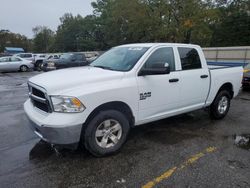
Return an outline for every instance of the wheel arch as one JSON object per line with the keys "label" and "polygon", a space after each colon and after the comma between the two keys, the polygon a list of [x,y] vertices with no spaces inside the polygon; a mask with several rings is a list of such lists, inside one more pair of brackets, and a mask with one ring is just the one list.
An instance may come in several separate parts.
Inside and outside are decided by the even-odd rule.
{"label": "wheel arch", "polygon": [[225,83],[219,88],[219,89],[216,95],[217,96],[220,91],[225,90],[229,92],[230,94],[231,99],[232,99],[234,95],[233,84],[229,82]]}
{"label": "wheel arch", "polygon": [[91,120],[92,119],[101,111],[108,110],[116,110],[124,114],[128,118],[130,126],[134,126],[135,120],[133,113],[131,109],[128,104],[125,103],[121,101],[111,101],[113,102],[108,102],[100,105],[93,110],[89,115],[86,120],[83,126],[86,126]]}

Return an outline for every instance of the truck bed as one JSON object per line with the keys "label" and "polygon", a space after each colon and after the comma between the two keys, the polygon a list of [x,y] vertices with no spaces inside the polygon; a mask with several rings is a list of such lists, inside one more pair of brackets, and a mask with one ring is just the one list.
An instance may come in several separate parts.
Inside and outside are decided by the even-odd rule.
{"label": "truck bed", "polygon": [[241,87],[242,78],[243,72],[243,68],[239,66],[240,67],[224,66],[220,66],[208,65],[208,67],[210,75],[210,89],[208,97],[206,101],[207,106],[208,105],[212,103],[215,97],[221,86],[225,83],[231,83],[233,88],[234,94],[234,96],[236,96]]}
{"label": "truck bed", "polygon": [[224,66],[220,65],[208,65],[208,69],[210,70],[219,69],[232,68],[231,66],[227,66],[223,65]]}

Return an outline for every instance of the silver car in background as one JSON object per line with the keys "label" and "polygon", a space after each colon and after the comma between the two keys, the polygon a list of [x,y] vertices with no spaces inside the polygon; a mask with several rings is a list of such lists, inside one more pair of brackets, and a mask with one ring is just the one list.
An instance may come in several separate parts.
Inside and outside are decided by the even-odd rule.
{"label": "silver car in background", "polygon": [[27,72],[29,70],[34,68],[34,65],[31,60],[22,59],[22,58],[14,56],[10,57],[1,57],[0,60],[0,72],[5,72],[16,71]]}
{"label": "silver car in background", "polygon": [[15,54],[14,56],[19,57],[23,59],[29,60],[34,62],[33,63],[35,62],[35,55],[31,53],[17,53],[19,54]]}

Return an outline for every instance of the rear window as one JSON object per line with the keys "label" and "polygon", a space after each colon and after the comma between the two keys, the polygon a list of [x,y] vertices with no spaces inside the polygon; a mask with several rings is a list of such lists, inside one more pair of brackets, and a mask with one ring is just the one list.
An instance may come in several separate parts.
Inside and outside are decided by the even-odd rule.
{"label": "rear window", "polygon": [[181,61],[182,69],[183,70],[198,69],[202,67],[201,64],[200,58],[198,53],[196,49],[192,48],[180,47],[178,47],[178,49]]}

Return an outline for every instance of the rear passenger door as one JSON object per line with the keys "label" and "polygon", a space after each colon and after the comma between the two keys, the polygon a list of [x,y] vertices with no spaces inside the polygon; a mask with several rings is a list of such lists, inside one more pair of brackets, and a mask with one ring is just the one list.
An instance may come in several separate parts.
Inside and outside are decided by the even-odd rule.
{"label": "rear passenger door", "polygon": [[178,50],[181,64],[180,79],[181,91],[181,95],[180,99],[181,101],[182,107],[187,108],[193,109],[202,107],[204,104],[208,94],[209,90],[209,82],[210,84],[209,73],[207,67],[202,67],[201,59],[200,58],[198,52],[195,48],[179,47],[178,46]]}

